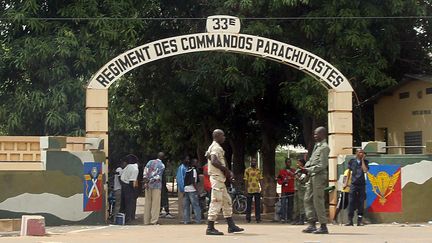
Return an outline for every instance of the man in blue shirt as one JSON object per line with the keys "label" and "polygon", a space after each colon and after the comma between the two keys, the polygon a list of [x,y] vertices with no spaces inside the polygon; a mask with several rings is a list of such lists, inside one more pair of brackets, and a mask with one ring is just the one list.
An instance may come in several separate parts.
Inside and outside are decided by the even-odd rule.
{"label": "man in blue shirt", "polygon": [[178,219],[181,221],[183,218],[183,205],[184,187],[184,178],[186,174],[187,168],[187,166],[185,165],[189,164],[190,160],[190,158],[189,156],[185,156],[184,160],[180,165],[177,170],[176,177],[177,186],[178,192]]}
{"label": "man in blue shirt", "polygon": [[144,221],[144,225],[154,224],[158,224],[160,208],[161,200],[162,177],[165,167],[162,161],[164,159],[164,155],[163,151],[158,153],[158,158],[154,160],[150,160],[147,164],[144,169],[143,175],[143,179],[145,191]]}
{"label": "man in blue shirt", "polygon": [[349,211],[348,215],[349,221],[345,226],[353,226],[353,221],[354,211],[357,210],[358,219],[356,224],[359,226],[363,226],[362,222],[364,206],[364,202],[366,197],[366,184],[365,175],[368,171],[369,167],[369,161],[365,159],[366,154],[363,149],[357,149],[356,154],[356,158],[352,159],[348,162],[348,166],[349,172],[347,181],[351,180],[349,199]]}

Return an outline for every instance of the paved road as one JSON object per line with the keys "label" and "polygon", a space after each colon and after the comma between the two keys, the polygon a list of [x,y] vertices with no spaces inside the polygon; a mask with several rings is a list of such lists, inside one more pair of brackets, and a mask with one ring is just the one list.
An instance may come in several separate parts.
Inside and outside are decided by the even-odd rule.
{"label": "paved road", "polygon": [[[156,242],[167,243],[171,242],[180,243],[208,243],[243,242],[247,243],[294,242],[339,242],[344,243],[349,242],[386,243],[402,242],[400,243],[413,242],[417,243],[428,242],[432,242],[432,225],[369,225],[361,227],[329,226],[330,235],[322,235],[302,234],[301,229],[305,226],[295,226],[272,223],[266,223],[264,224],[241,224],[247,231],[239,234],[227,234],[223,236],[206,236],[204,233],[205,229],[205,225],[167,225],[145,226],[140,225],[134,226],[81,226],[51,227],[47,228],[49,235],[44,237],[1,237],[0,242],[38,242],[42,243],[91,242]],[[226,233],[226,224],[218,224],[216,227]]]}

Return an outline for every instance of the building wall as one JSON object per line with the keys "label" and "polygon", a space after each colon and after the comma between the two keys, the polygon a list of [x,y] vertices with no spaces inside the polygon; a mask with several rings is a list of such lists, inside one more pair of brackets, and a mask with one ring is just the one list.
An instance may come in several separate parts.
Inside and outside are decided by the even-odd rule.
{"label": "building wall", "polygon": [[[388,132],[388,138],[387,145],[395,145],[399,146],[404,145],[404,132],[422,131],[423,146],[428,141],[432,140],[432,94],[426,94],[426,88],[432,88],[432,82],[420,81],[411,81],[395,90],[391,96],[382,96],[374,107],[375,129],[375,140],[380,141],[384,141],[385,140],[382,128],[387,128]],[[396,149],[388,149],[388,153],[393,154],[401,154],[405,152],[402,148]],[[409,98],[401,99],[399,98],[399,94],[403,92],[409,92]],[[429,114],[420,114],[424,111]]]}
{"label": "building wall", "polygon": [[[373,155],[367,156],[367,158],[371,164],[382,165],[395,165],[400,167],[401,209],[399,212],[371,212],[367,207],[365,210],[365,216],[368,222],[375,223],[389,223],[396,222],[403,223],[410,222],[408,223],[425,222],[432,219],[432,210],[431,210],[428,202],[432,201],[432,155],[390,155],[384,154],[382,155]],[[338,174],[341,175],[347,167],[347,162],[355,156],[339,156]],[[369,178],[366,176],[366,183],[370,184]],[[344,217],[346,223],[346,211]]]}
{"label": "building wall", "polygon": [[[78,138],[66,139],[74,146],[68,148],[74,150],[81,146],[81,151],[45,150],[36,151],[36,147],[39,147],[39,141],[33,137],[0,137],[1,150],[9,160],[0,160],[0,218],[19,218],[23,215],[33,214],[45,216],[46,225],[95,224],[104,224],[106,215],[106,168],[104,152],[99,150],[85,151],[83,143],[86,138]],[[101,182],[102,186],[99,194],[102,201],[102,208],[97,211],[84,211],[84,203],[86,179],[84,172],[84,166],[85,162],[96,162],[102,164]],[[38,168],[28,167],[28,161],[20,161],[24,155],[38,152],[39,157],[33,156],[32,164],[39,164]],[[16,155],[12,158],[9,154]]]}

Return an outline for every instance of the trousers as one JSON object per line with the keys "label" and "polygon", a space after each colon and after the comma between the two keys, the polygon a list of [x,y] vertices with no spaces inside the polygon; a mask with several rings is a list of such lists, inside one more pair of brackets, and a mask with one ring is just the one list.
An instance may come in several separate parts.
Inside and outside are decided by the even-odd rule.
{"label": "trousers", "polygon": [[255,207],[255,217],[256,221],[260,221],[261,219],[261,193],[248,193],[247,196],[246,218],[247,222],[248,221],[252,220],[251,219],[252,203],[252,199],[254,199]]}
{"label": "trousers", "polygon": [[349,211],[348,216],[351,221],[354,215],[354,211],[357,210],[357,215],[361,216],[363,215],[364,207],[364,202],[366,197],[365,186],[366,185],[359,185],[361,186],[355,185],[351,185],[350,187],[349,200],[348,209]]}
{"label": "trousers", "polygon": [[306,188],[304,200],[305,212],[308,222],[314,222],[318,221],[322,224],[327,224],[328,220],[326,213],[325,204],[324,189],[327,184],[327,173],[321,173],[316,175],[309,178],[309,180],[306,184]]}
{"label": "trousers", "polygon": [[286,193],[282,193],[281,206],[281,219],[283,219],[287,221],[291,221],[292,219],[293,214],[294,198],[294,192],[284,192]]}
{"label": "trousers", "polygon": [[229,194],[228,193],[225,183],[217,180],[210,176],[210,180],[212,189],[211,196],[211,200],[209,208],[208,216],[208,220],[211,221],[216,221],[218,213],[219,213],[222,208],[224,218],[228,218],[232,216],[232,200]]}
{"label": "trousers", "polygon": [[151,189],[147,188],[146,190],[145,188],[145,196],[144,217],[144,224],[146,225],[151,224],[155,224],[158,222],[159,218],[160,207],[161,195],[161,189]]}

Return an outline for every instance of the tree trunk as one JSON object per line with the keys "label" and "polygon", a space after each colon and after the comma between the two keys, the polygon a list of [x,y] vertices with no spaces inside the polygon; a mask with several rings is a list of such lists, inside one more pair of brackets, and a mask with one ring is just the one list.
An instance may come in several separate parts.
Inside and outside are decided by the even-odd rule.
{"label": "tree trunk", "polygon": [[244,186],[243,180],[243,176],[245,168],[245,162],[244,164],[245,156],[245,141],[246,139],[244,135],[235,136],[235,137],[229,140],[233,151],[233,159],[232,161],[233,165],[232,169],[234,174],[235,181],[234,183],[236,188],[243,190]]}
{"label": "tree trunk", "polygon": [[278,196],[276,191],[275,172],[275,157],[276,141],[271,141],[272,139],[264,134],[263,134],[263,143],[261,149],[262,156],[263,162],[263,175],[264,179],[263,184],[263,196],[264,198],[263,202],[264,208],[264,213],[269,213],[274,212],[274,206],[276,202],[276,197]]}

